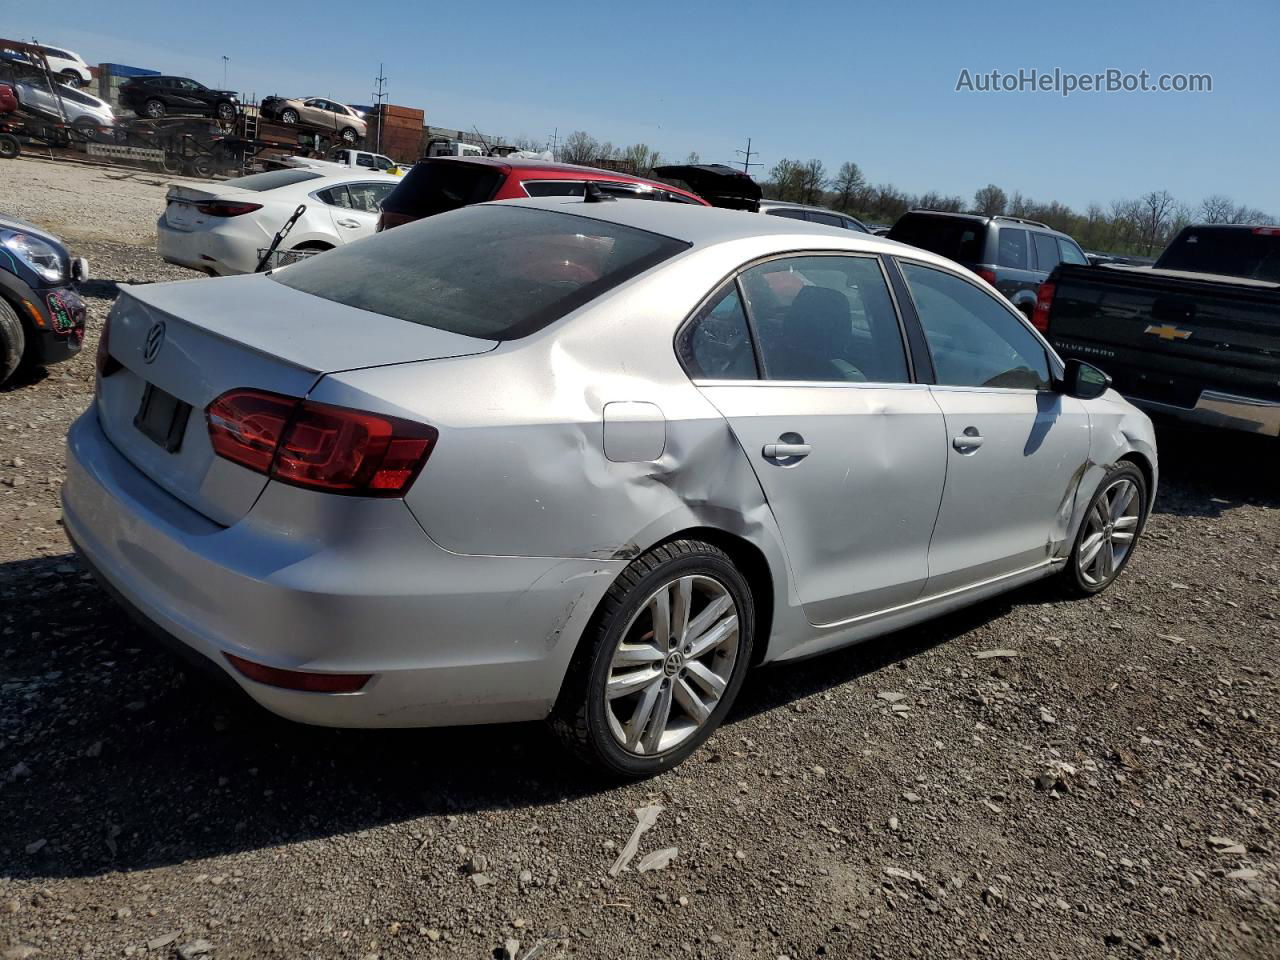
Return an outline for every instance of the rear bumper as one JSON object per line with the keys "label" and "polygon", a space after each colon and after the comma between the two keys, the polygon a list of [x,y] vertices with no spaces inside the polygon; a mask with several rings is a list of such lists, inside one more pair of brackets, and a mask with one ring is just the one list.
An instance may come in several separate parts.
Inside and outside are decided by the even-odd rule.
{"label": "rear bumper", "polygon": [[[213,664],[265,708],[290,719],[326,726],[375,727],[448,725],[538,719],[551,711],[578,637],[623,562],[466,556],[449,553],[425,536],[402,501],[340,498],[269,484],[254,508],[236,525],[221,527],[174,499],[131,465],[106,438],[91,407],[68,434],[67,478],[62,491],[65,531],[90,568],[153,629]],[[230,666],[225,653],[284,670],[374,674],[358,693],[306,693],[250,681]]]}
{"label": "rear bumper", "polygon": [[1135,397],[1127,398],[1134,404],[1150,412],[1171,416],[1187,422],[1275,437],[1280,435],[1280,403],[1204,389],[1192,408]]}
{"label": "rear bumper", "polygon": [[256,244],[252,241],[242,241],[209,229],[179,230],[168,225],[163,213],[157,222],[157,251],[165,262],[220,276],[236,275],[253,272],[256,267]]}

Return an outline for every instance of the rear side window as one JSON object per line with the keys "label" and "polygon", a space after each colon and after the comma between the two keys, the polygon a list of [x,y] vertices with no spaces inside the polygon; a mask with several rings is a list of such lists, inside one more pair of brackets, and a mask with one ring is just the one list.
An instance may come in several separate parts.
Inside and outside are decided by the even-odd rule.
{"label": "rear side window", "polygon": [[1061,260],[1069,264],[1087,265],[1089,262],[1086,256],[1074,242],[1062,238],[1058,238]]}
{"label": "rear side window", "polygon": [[812,211],[809,214],[809,219],[814,222],[821,224],[835,227],[845,229],[847,225],[844,219],[835,215],[822,212]]}
{"label": "rear side window", "polygon": [[[497,204],[490,206],[470,206],[385,232],[273,273],[272,279],[286,286],[340,304],[471,337],[506,341],[529,335],[687,248],[687,243],[647,231],[573,215]],[[353,331],[361,320],[352,314]]]}
{"label": "rear side window", "polygon": [[321,173],[300,169],[272,171],[224,181],[223,186],[259,192],[275,189],[315,179],[321,178]]}
{"label": "rear side window", "polygon": [[982,262],[982,250],[986,235],[986,225],[979,221],[928,214],[908,214],[902,216],[888,233],[888,237],[938,254],[961,263],[972,264]]}
{"label": "rear side window", "polygon": [[1028,254],[1027,231],[1022,229],[1003,228],[998,231],[997,256],[997,265],[1015,269],[1028,269]]}
{"label": "rear side window", "polygon": [[682,331],[678,341],[678,352],[690,376],[695,379],[753,380],[757,378],[757,370],[748,325],[736,283],[730,282],[717,292]]}
{"label": "rear side window", "polygon": [[1051,271],[1059,261],[1059,251],[1056,237],[1048,234],[1033,233],[1038,269],[1042,271]]}
{"label": "rear side window", "polygon": [[403,178],[384,203],[384,209],[394,213],[420,218],[434,215],[492,199],[505,175],[505,170],[481,164],[451,160],[436,160],[417,163]]}
{"label": "rear side window", "polygon": [[1157,261],[1156,268],[1225,275],[1280,283],[1280,231],[1275,228],[1197,227],[1187,229],[1178,235]]}
{"label": "rear side window", "polygon": [[798,220],[807,220],[805,212],[797,209],[789,209],[783,208],[781,209],[772,209],[765,211],[767,215]]}
{"label": "rear side window", "polygon": [[585,184],[581,181],[560,181],[536,180],[523,182],[522,185],[526,193],[531,197],[566,196],[576,196],[580,197],[585,195]]}

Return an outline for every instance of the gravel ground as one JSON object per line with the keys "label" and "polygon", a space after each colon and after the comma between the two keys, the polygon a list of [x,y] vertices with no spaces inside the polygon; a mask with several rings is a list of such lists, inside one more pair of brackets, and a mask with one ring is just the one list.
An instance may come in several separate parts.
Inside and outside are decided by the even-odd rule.
{"label": "gravel ground", "polygon": [[[1062,603],[1040,585],[836,655],[755,673],[727,724],[684,768],[637,786],[602,785],[570,766],[540,726],[356,733],[294,726],[184,673],[146,643],[75,563],[57,523],[64,430],[90,400],[93,346],[117,282],[191,276],[159,263],[144,245],[76,243],[94,262],[91,329],[81,357],[0,391],[0,921],[0,958],[285,958],[578,957],[976,957],[1280,957],[1280,678],[1280,502],[1277,445],[1244,437],[1161,429],[1163,484],[1146,536],[1123,580],[1100,599]],[[666,868],[607,873],[645,806],[663,807],[639,852],[679,848]]]}

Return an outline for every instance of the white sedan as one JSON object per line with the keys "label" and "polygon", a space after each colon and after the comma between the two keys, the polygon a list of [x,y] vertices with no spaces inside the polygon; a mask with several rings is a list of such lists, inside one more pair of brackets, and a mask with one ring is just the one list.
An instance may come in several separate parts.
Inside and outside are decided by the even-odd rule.
{"label": "white sedan", "polygon": [[256,174],[209,185],[170,184],[165,211],[157,221],[157,248],[163,260],[216,276],[253,273],[264,250],[300,205],[306,208],[278,248],[284,250],[324,251],[374,234],[381,202],[401,180],[396,176],[364,170],[332,175],[313,169],[289,169]]}

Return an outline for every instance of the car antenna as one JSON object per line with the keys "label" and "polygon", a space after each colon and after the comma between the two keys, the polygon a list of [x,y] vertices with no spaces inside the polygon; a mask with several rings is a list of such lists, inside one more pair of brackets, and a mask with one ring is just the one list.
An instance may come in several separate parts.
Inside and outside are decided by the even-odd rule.
{"label": "car antenna", "polygon": [[615,196],[605,194],[595,182],[588,181],[585,183],[584,202],[589,203],[596,203],[617,201]]}

